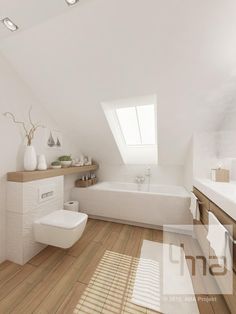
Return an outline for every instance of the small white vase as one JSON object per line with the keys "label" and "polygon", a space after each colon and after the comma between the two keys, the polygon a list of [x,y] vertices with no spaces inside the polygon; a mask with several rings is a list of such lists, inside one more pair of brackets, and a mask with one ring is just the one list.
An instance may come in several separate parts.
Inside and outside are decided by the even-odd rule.
{"label": "small white vase", "polygon": [[40,170],[45,170],[47,169],[47,165],[45,155],[39,155],[38,160],[38,164],[37,169]]}
{"label": "small white vase", "polygon": [[31,145],[28,146],[27,145],[25,150],[24,157],[24,170],[27,171],[32,171],[36,170],[37,164],[37,158],[35,150],[33,146]]}

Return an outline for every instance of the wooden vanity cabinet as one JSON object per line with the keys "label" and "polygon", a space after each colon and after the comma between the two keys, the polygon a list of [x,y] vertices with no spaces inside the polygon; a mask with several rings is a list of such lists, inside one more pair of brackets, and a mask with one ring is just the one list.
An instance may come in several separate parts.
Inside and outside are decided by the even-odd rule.
{"label": "wooden vanity cabinet", "polygon": [[[235,240],[236,238],[236,221],[227,214],[219,207],[210,200],[203,194],[198,190],[194,187],[193,191],[199,201],[200,219],[200,223],[204,225],[207,231],[208,229],[208,211],[210,210],[217,218],[223,225],[228,225],[232,226],[232,230],[229,230],[231,235]],[[233,246],[235,252],[233,260],[234,264],[234,270],[236,273],[236,245]],[[197,224],[196,220],[194,224]]]}
{"label": "wooden vanity cabinet", "polygon": [[[232,230],[229,230],[232,237],[236,240],[236,221],[227,214],[219,207],[209,199],[202,193],[194,187],[193,192],[199,200],[200,221],[194,220],[194,225],[196,226],[200,224],[205,227],[200,229],[195,228],[195,233],[200,246],[205,256],[214,255],[214,253],[209,244],[207,240],[208,226],[208,211],[211,211],[223,225],[232,225]],[[236,313],[236,246],[234,243],[233,248],[233,295],[223,295],[228,307],[232,313]],[[218,282],[219,286],[227,285],[227,282]]]}
{"label": "wooden vanity cabinet", "polygon": [[210,200],[198,190],[195,188],[194,187],[193,192],[198,199],[199,201],[200,219],[200,220],[202,224],[207,226],[208,224],[208,212],[210,209]]}

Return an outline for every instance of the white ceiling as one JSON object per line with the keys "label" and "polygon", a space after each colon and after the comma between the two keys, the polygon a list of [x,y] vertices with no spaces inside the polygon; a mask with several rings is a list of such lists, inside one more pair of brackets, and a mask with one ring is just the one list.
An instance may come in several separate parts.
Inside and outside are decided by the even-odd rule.
{"label": "white ceiling", "polygon": [[[64,0],[49,0],[51,1],[45,0],[0,0],[0,19],[7,17],[11,18],[21,29],[27,29],[32,26],[42,22],[65,11],[69,9],[68,6]],[[11,35],[4,27],[0,27],[0,39],[7,37]]]}
{"label": "white ceiling", "polygon": [[0,35],[0,51],[11,63],[37,96],[47,107],[62,128],[76,137],[79,145],[83,151],[107,162],[120,163],[121,158],[100,106],[101,102],[150,94],[157,94],[158,98],[159,159],[162,164],[183,164],[189,141],[194,131],[217,128],[227,107],[234,104],[236,49],[236,0],[81,0],[75,7],[67,7],[63,0],[0,0],[0,13],[13,19],[21,28],[19,32],[6,34],[1,28]]}

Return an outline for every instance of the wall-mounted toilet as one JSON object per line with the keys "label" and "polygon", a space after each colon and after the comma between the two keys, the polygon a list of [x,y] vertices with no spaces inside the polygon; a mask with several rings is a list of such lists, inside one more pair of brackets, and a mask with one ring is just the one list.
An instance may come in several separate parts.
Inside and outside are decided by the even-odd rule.
{"label": "wall-mounted toilet", "polygon": [[35,221],[33,226],[35,241],[45,244],[54,246],[66,249],[72,246],[82,235],[86,225],[88,217],[85,213],[75,212],[64,210],[57,210]]}

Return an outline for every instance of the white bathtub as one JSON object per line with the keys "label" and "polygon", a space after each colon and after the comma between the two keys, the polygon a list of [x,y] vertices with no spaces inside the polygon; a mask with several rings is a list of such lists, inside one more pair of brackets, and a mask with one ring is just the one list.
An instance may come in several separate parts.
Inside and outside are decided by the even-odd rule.
{"label": "white bathtub", "polygon": [[79,201],[81,211],[86,213],[91,216],[122,221],[126,221],[141,224],[146,224],[159,227],[160,226],[174,224],[174,225],[191,224],[192,221],[189,209],[190,201],[190,196],[184,187],[178,186],[154,185],[150,185],[149,190],[146,184],[141,185],[141,186],[134,183],[110,182],[102,182],[88,188],[74,188],[72,192],[72,198]]}

